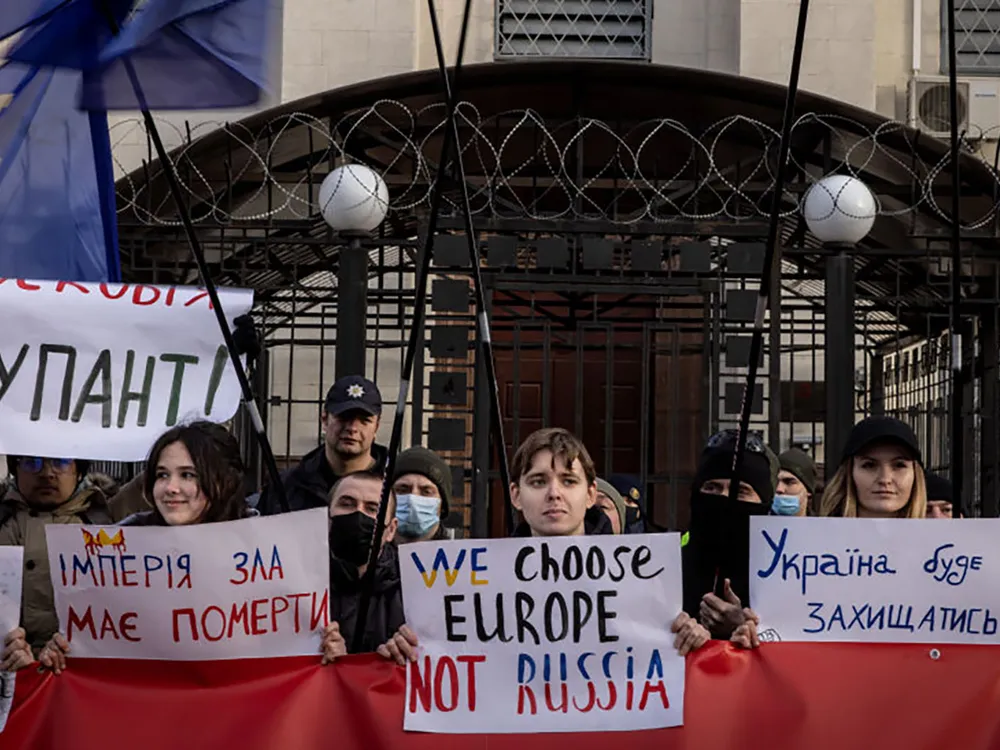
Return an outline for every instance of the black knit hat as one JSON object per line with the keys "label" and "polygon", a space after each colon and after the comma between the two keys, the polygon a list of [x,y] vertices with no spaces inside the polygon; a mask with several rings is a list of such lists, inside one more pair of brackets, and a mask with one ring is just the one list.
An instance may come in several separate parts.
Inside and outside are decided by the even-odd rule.
{"label": "black knit hat", "polygon": [[841,461],[843,463],[856,456],[873,443],[892,443],[901,445],[907,449],[918,463],[922,463],[922,457],[918,441],[912,429],[905,423],[895,418],[882,416],[873,416],[862,420],[855,425],[850,434],[844,449]]}
{"label": "black knit hat", "polygon": [[928,501],[944,501],[954,504],[954,491],[952,483],[946,478],[929,472],[925,474],[927,497]]}
{"label": "black knit hat", "polygon": [[[739,480],[751,486],[759,497],[762,503],[769,506],[773,500],[776,485],[775,481],[776,469],[772,471],[771,460],[767,453],[754,451],[748,448],[745,453],[740,473]],[[730,479],[734,460],[735,444],[721,443],[715,446],[707,448],[702,453],[692,488],[697,493],[706,481],[717,479]]]}
{"label": "black knit hat", "polygon": [[442,520],[448,515],[452,489],[451,470],[447,463],[436,453],[422,446],[414,446],[400,453],[396,460],[391,480],[393,484],[402,476],[412,473],[427,477],[435,484],[438,489],[441,499],[441,509],[440,516]]}
{"label": "black knit hat", "polygon": [[780,454],[779,461],[781,469],[790,473],[797,477],[810,494],[814,494],[817,480],[815,464],[810,456],[799,448],[792,448]]}

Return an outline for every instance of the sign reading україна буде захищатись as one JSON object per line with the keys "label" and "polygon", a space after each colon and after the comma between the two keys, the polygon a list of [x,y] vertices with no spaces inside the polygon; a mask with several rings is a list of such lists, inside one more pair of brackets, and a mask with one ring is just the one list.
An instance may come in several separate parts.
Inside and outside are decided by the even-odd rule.
{"label": "sign reading \u0443\u043a\u0440\u0430\u0457\u043d\u0430 \u0431\u0443\u0434\u0435 \u0437\u0430\u0445\u0438\u0449\u0430\u0442\u0438\u0441\u044c", "polygon": [[674,648],[670,625],[682,608],[680,541],[677,533],[620,537],[568,537],[420,543],[404,547],[400,559],[407,622],[420,639],[420,655],[408,668],[405,729],[445,733],[579,732],[647,729],[681,725],[683,718],[685,663]]}
{"label": "sign reading \u0443\u043a\u0440\u0430\u0457\u043d\u0430 \u0431\u0443\u0434\u0435 \u0437\u0430\u0445\u0438\u0449\u0430\u0442\u0438\u0441\u044c", "polygon": [[[0,453],[125,461],[142,460],[158,435],[178,422],[201,418],[221,423],[235,415],[241,393],[208,294],[199,288],[0,279]],[[220,301],[230,322],[252,308],[253,291],[219,288]]]}
{"label": "sign reading \u0443\u043a\u0440\u0430\u0457\u043d\u0430 \u0431\u0443\u0434\u0435 \u0437\u0430\u0445\u0438\u0449\u0430\u0442\u0438\u0441\u044c", "polygon": [[1000,531],[1000,519],[935,523],[919,519],[805,518],[756,517],[751,519],[750,561],[751,603],[760,618],[761,640],[908,643],[1000,644],[997,619],[1000,614],[1000,591],[996,586],[996,539]]}

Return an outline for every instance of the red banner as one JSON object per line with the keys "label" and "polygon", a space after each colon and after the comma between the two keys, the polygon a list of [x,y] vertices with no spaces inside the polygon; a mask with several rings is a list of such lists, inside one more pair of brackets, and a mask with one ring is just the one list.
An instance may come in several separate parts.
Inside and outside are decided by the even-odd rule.
{"label": "red banner", "polygon": [[[402,732],[405,680],[403,670],[373,656],[352,657],[325,668],[312,658],[185,663],[71,659],[69,669],[59,677],[29,669],[18,673],[14,709],[0,738],[0,747],[21,750],[105,750],[109,748],[165,750],[238,747],[242,750],[539,750],[552,750],[553,735],[438,735]],[[887,750],[995,750],[1000,747],[1000,649],[988,646],[929,646],[834,644],[767,644],[753,652],[739,651],[725,643],[712,643],[688,659],[685,727],[618,734],[561,734],[557,741],[574,750],[599,750],[624,741],[630,750],[753,750],[847,750],[860,747]]]}

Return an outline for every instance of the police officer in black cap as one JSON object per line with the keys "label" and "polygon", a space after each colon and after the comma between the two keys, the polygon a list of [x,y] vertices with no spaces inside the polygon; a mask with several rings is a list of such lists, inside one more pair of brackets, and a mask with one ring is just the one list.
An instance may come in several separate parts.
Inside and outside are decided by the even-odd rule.
{"label": "police officer in black cap", "polygon": [[[353,375],[339,378],[327,393],[322,420],[324,443],[303,457],[298,465],[282,476],[290,511],[294,511],[318,507],[327,507],[330,489],[340,477],[359,471],[384,471],[388,449],[374,442],[382,410],[381,394],[373,382],[361,376]],[[275,493],[265,488],[258,504],[258,510],[264,515],[280,513],[280,506]]]}

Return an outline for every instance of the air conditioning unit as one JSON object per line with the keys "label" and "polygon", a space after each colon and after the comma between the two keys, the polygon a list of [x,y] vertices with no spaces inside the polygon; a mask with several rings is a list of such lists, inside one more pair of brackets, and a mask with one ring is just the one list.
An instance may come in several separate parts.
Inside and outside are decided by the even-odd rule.
{"label": "air conditioning unit", "polygon": [[[1000,136],[1000,80],[985,78],[959,78],[957,83],[959,131],[968,139],[979,140],[997,140]],[[938,138],[947,139],[950,135],[949,83],[947,77],[918,76],[910,79],[908,90],[908,125]]]}

